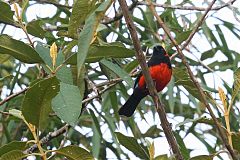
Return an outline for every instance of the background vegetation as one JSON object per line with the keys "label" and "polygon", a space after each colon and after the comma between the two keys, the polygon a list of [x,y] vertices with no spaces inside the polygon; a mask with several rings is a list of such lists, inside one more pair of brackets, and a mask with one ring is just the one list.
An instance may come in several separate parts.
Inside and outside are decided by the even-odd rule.
{"label": "background vegetation", "polygon": [[[60,159],[64,157],[75,160],[96,158],[101,159],[169,159],[174,157],[165,141],[165,136],[151,97],[146,97],[140,104],[133,117],[127,119],[119,117],[117,111],[131,93],[135,77],[139,71],[139,64],[136,58],[132,40],[121,10],[117,1],[77,0],[73,3],[67,0],[56,1],[52,0],[22,0],[20,1],[0,1],[0,93],[1,97],[0,108],[0,160],[11,160],[21,159],[31,155],[39,159]],[[171,57],[173,69],[173,78],[167,87],[159,96],[164,105],[179,148],[184,159],[235,159],[239,157],[240,147],[239,104],[240,72],[238,63],[240,56],[235,46],[239,43],[240,38],[238,2],[234,0],[226,1],[203,1],[197,2],[189,0],[177,1],[154,1],[154,10],[149,8],[148,1],[128,1],[131,18],[134,22],[142,48],[148,59],[151,54],[153,45],[164,44],[167,51]],[[185,67],[181,57],[159,22],[154,16],[155,9],[171,33],[186,58],[191,70],[204,92],[205,101],[189,72]],[[38,12],[47,12],[50,8],[56,10],[53,15],[45,17],[29,11],[36,6],[45,8]],[[219,123],[218,127],[210,114],[206,104],[209,104]],[[195,144],[201,144],[203,148],[199,151]],[[234,156],[228,153],[234,150]],[[224,135],[219,134],[219,128]]]}

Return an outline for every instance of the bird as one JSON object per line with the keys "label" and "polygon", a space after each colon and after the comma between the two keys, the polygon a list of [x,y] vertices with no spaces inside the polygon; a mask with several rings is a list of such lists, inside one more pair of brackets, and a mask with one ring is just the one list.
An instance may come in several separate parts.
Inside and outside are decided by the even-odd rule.
{"label": "bird", "polygon": [[[163,47],[159,45],[158,45],[153,48],[153,52],[151,57],[149,61],[147,63],[149,71],[155,85],[157,92],[159,92],[163,90],[167,85],[171,79],[172,73],[172,68],[169,56]],[[146,85],[145,79],[141,71],[135,80],[133,92],[124,105],[120,108],[118,112],[120,116],[122,116],[131,117],[136,109],[136,108],[142,99],[148,95],[149,95],[149,92]]]}

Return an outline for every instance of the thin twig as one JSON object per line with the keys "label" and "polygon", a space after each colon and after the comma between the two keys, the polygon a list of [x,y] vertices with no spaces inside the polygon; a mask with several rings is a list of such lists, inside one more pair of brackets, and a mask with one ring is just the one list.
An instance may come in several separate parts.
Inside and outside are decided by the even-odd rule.
{"label": "thin twig", "polygon": [[[208,8],[203,7],[191,6],[174,5],[163,4],[153,3],[152,3],[155,7],[159,7],[167,9],[171,9],[186,10],[202,11],[206,11]],[[236,0],[230,0],[229,2],[225,3],[222,5],[211,8],[212,12],[213,11],[219,10],[225,7],[231,6]],[[138,5],[148,5],[148,3],[144,2],[138,2]]]}
{"label": "thin twig", "polygon": [[[45,144],[54,138],[55,138],[64,133],[68,130],[70,126],[67,124],[66,125],[57,130],[53,132],[50,132],[47,136],[43,137],[40,141],[41,145],[44,145]],[[30,154],[34,152],[38,147],[37,144],[32,145],[31,147],[24,151],[25,154]]]}
{"label": "thin twig", "polygon": [[[237,159],[235,154],[232,148],[229,144],[225,133],[221,127],[222,127],[215,116],[210,106],[207,101],[206,96],[198,81],[196,79],[192,71],[191,70],[189,65],[181,49],[178,45],[175,39],[171,36],[169,28],[166,26],[160,16],[159,17],[155,9],[150,0],[147,0],[149,5],[149,7],[153,14],[156,18],[158,22],[165,32],[171,41],[174,45],[176,49],[182,60],[182,62],[185,66],[188,72],[191,79],[198,90],[200,94],[202,101],[208,110],[210,115],[212,118],[222,140],[225,147],[226,147],[230,154],[233,159],[235,160]],[[206,12],[208,12],[210,9],[211,11],[211,7],[215,2],[217,0],[213,0],[211,4],[209,6]],[[200,18],[203,19],[205,18]],[[206,15],[205,13],[204,15]]]}
{"label": "thin twig", "polygon": [[7,102],[13,98],[25,92],[28,88],[27,86],[26,88],[9,96],[5,98],[5,99],[0,102],[0,106]]}
{"label": "thin twig", "polygon": [[136,52],[135,53],[136,56],[142,69],[142,72],[144,76],[147,86],[148,89],[152,97],[154,102],[161,121],[161,124],[163,128],[164,132],[169,144],[170,145],[175,156],[177,160],[183,160],[183,156],[182,156],[179,148],[175,138],[171,129],[171,127],[167,119],[165,111],[164,106],[160,101],[155,87],[152,79],[149,72],[143,52],[141,48],[140,44],[134,24],[131,18],[130,19],[128,8],[125,0],[119,0],[119,3],[122,10],[123,14],[124,17],[133,41],[134,47]]}

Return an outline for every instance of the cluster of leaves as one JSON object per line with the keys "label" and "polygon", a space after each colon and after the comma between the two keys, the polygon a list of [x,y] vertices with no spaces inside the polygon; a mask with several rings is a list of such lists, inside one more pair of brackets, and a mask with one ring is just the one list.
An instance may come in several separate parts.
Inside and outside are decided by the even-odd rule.
{"label": "cluster of leaves", "polygon": [[[141,159],[169,159],[168,155],[155,156],[155,150],[160,149],[154,147],[154,143],[150,143],[147,138],[155,139],[162,136],[159,124],[149,124],[147,132],[143,133],[141,124],[135,122],[140,120],[148,122],[148,118],[155,120],[155,110],[152,103],[141,102],[134,117],[122,121],[117,112],[122,103],[121,98],[128,98],[128,90],[134,85],[131,76],[134,76],[138,63],[134,55],[132,42],[124,20],[120,19],[107,24],[109,19],[106,13],[114,8],[113,1],[81,0],[75,1],[72,8],[66,5],[60,5],[53,1],[46,2],[54,5],[58,11],[51,17],[45,18],[38,17],[35,21],[28,21],[27,9],[35,5],[39,5],[37,1],[30,1],[24,0],[18,3],[19,6],[0,1],[0,21],[3,25],[0,37],[0,93],[4,95],[13,94],[16,88],[28,88],[24,95],[18,95],[0,106],[1,116],[0,131],[0,160],[21,159],[27,156],[23,151],[30,147],[31,140],[38,144],[40,138],[64,125],[63,121],[72,126],[65,135],[61,135],[48,143],[47,146],[38,146],[35,157],[49,157],[53,151],[57,154],[53,158],[64,156],[70,159],[106,159],[109,155],[108,150],[112,151],[110,155],[120,159],[124,157],[130,158],[128,152],[124,152],[123,146]],[[232,139],[233,148],[240,152],[238,142],[240,141],[239,110],[235,107],[239,99],[238,93],[239,87],[239,70],[237,66],[240,55],[235,51],[230,49],[226,40],[223,28],[228,29],[238,40],[240,31],[234,24],[216,17],[221,23],[210,28],[207,23],[203,24],[198,34],[205,37],[212,49],[200,53],[200,60],[195,60],[187,57],[189,63],[193,68],[208,96],[210,102],[215,108],[220,120],[225,127],[226,118],[212,95],[217,95],[219,90],[210,87],[204,76],[219,71],[231,70],[235,72],[233,89],[223,80],[223,85],[228,94],[226,95],[219,91],[222,102],[233,111],[229,113],[230,126],[226,126],[226,132],[235,132],[230,134]],[[222,149],[222,143],[220,139],[210,143],[206,138],[207,133],[217,137],[218,135],[211,119],[205,117],[206,110],[202,105],[198,91],[177,57],[171,61],[174,67],[172,80],[168,86],[166,91],[160,94],[163,102],[166,106],[166,111],[177,117],[182,117],[184,121],[176,125],[175,136],[185,159],[189,159],[191,151],[184,143],[183,139],[190,134],[194,136],[206,146],[209,155],[198,156],[191,159],[211,159],[215,156],[222,158],[217,152]],[[159,43],[159,36],[163,39],[161,43],[166,43],[168,54],[172,55],[175,51],[155,20],[152,14],[147,8],[136,6],[133,13],[138,12],[136,17],[134,13],[132,18],[135,22],[143,50],[147,52],[147,48]],[[188,37],[198,20],[193,21],[186,15],[182,15],[171,9],[164,9],[160,16],[173,33],[178,44],[182,44]],[[10,34],[3,31],[10,25],[23,30],[28,41],[14,39]],[[129,137],[117,131],[122,124],[125,129],[132,133],[133,137]],[[227,57],[227,61],[219,62],[216,57],[218,51]],[[208,70],[202,70],[202,63],[210,59],[214,59],[208,66]],[[193,5],[191,1],[183,1],[180,5],[188,4]],[[63,147],[67,140],[73,145]],[[201,124],[205,124],[211,127],[200,128]],[[198,12],[192,14],[200,17],[202,13]],[[92,98],[95,93],[99,103]],[[199,53],[197,44],[192,45]],[[11,11],[11,5],[15,7],[15,11]],[[152,112],[152,116],[146,115],[147,112]],[[20,139],[27,139],[29,143],[24,142]],[[104,136],[105,132],[109,133],[109,137]],[[232,97],[229,103],[226,97]],[[181,24],[179,20],[182,20],[186,25]],[[182,97],[187,97],[187,100],[182,100]],[[148,102],[152,100],[147,96]],[[66,17],[60,17],[64,13]],[[29,66],[24,64],[35,64]],[[167,4],[172,4],[168,0]]]}

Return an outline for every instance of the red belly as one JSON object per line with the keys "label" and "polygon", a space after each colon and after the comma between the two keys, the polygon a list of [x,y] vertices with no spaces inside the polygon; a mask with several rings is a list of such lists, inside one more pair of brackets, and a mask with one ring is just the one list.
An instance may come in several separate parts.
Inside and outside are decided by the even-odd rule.
{"label": "red belly", "polygon": [[[160,63],[162,64],[150,67],[149,71],[150,71],[151,76],[156,86],[155,86],[158,92],[163,90],[166,85],[168,84],[171,79],[172,71],[173,70],[169,69],[168,65],[164,63]],[[144,76],[141,76],[139,80],[138,85],[140,88],[144,88],[146,87],[146,83],[145,82]]]}

